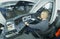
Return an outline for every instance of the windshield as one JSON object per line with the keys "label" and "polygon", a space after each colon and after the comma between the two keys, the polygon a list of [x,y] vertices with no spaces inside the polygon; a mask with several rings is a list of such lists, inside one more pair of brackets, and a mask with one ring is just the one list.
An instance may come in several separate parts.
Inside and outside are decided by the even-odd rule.
{"label": "windshield", "polygon": [[14,18],[15,17],[20,15],[27,14],[31,9],[34,4],[33,3],[25,2],[21,2],[17,3],[17,5],[13,7],[11,6],[9,11],[8,9],[8,12],[6,14],[6,19]]}

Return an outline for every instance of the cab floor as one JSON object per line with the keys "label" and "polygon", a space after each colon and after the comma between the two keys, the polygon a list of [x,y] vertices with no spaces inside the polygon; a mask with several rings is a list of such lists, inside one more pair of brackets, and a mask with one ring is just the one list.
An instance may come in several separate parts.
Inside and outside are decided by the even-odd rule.
{"label": "cab floor", "polygon": [[12,38],[9,39],[43,39],[41,38],[35,38],[31,33],[27,34],[23,33],[22,35]]}

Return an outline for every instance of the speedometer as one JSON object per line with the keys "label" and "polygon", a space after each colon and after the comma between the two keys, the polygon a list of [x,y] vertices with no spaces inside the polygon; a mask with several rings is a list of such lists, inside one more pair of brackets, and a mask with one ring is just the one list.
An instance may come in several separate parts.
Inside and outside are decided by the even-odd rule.
{"label": "speedometer", "polygon": [[24,22],[31,19],[31,15],[27,16],[26,16],[22,18],[23,23]]}

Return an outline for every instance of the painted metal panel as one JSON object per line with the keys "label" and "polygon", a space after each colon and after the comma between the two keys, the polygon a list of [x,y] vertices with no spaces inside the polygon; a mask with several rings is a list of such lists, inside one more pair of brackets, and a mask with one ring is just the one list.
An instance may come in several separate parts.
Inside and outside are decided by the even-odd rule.
{"label": "painted metal panel", "polygon": [[6,24],[6,20],[5,19],[1,13],[0,11],[0,23],[4,25]]}

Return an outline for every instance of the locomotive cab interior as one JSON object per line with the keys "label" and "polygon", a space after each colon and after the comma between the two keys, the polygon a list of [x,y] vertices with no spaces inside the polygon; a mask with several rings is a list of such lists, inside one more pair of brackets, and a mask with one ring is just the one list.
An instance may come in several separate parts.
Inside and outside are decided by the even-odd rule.
{"label": "locomotive cab interior", "polygon": [[[7,5],[7,3],[9,4],[10,3],[11,4],[11,2],[5,2],[5,3],[2,3],[3,5],[6,5],[6,6],[2,6],[2,8],[0,8],[1,10],[0,10],[6,20],[6,25],[4,26],[4,33],[3,34],[5,34],[3,35],[5,39],[28,39],[29,37],[28,36],[29,36],[29,34],[25,34],[25,28],[26,28],[25,22],[28,22],[29,24],[32,24],[32,25],[38,24],[39,22],[36,21],[35,20],[37,20],[37,19],[39,20],[38,18],[41,15],[41,13],[43,10],[48,10],[49,13],[48,14],[49,27],[48,30],[46,32],[43,32],[42,33],[40,32],[40,34],[42,34],[42,36],[45,35],[45,36],[49,36],[51,38],[53,37],[53,34],[55,34],[55,27],[59,25],[57,25],[55,26],[54,22],[55,23],[55,18],[57,18],[55,17],[56,16],[55,7],[54,7],[55,6],[55,0],[52,1],[52,0],[48,1],[47,0],[44,0],[44,1],[39,1],[39,2],[36,2],[36,1],[33,2],[33,1],[18,1],[18,2],[17,1],[15,5],[12,4],[12,5]],[[31,37],[30,39],[37,39],[37,36],[39,39],[45,39],[42,37],[36,31],[34,31],[35,34],[30,36]],[[13,2],[12,3],[15,3],[15,1]],[[40,20],[40,23],[42,20]],[[44,1],[46,1],[45,3]],[[58,24],[60,24],[57,22]],[[42,2],[40,3],[40,2]],[[1,7],[1,5],[0,6]],[[29,32],[31,34],[30,32]],[[43,2],[44,2],[44,3]],[[24,34],[24,35],[23,34]],[[35,35],[35,36],[34,36]],[[50,35],[50,36],[49,36]],[[25,37],[26,36],[26,37]],[[31,36],[32,36],[32,37]],[[47,38],[46,39],[47,39]]]}

